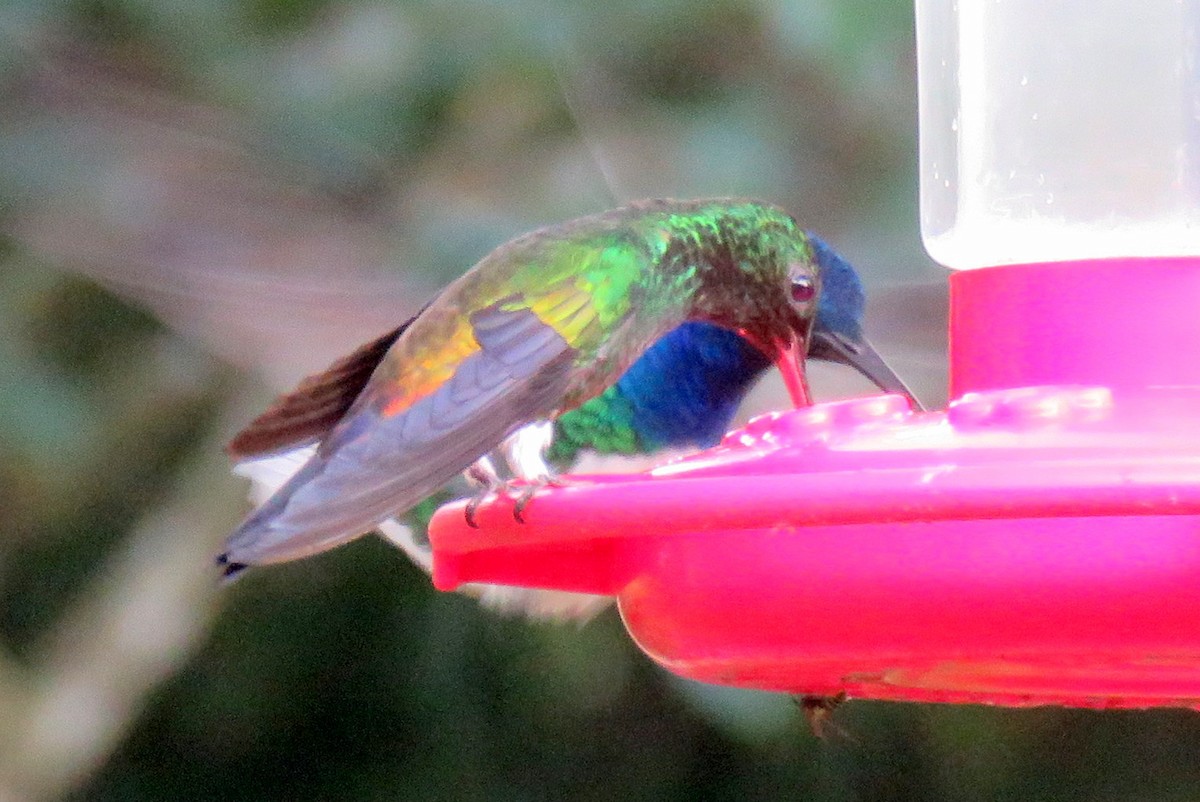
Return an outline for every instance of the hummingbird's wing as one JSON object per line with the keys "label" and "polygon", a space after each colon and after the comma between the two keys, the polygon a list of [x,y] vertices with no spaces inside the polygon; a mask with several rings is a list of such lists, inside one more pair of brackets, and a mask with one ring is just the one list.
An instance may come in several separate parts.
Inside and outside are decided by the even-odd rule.
{"label": "hummingbird's wing", "polygon": [[391,410],[388,396],[369,385],[314,456],[286,485],[231,535],[221,560],[231,574],[247,564],[290,560],[320,552],[367,532],[387,517],[406,510],[449,481],[527,421],[546,416],[556,409],[565,394],[577,352],[557,331],[528,309],[514,309],[510,304],[494,305],[469,316],[471,329],[479,348],[457,364],[452,376],[437,389],[401,410]]}

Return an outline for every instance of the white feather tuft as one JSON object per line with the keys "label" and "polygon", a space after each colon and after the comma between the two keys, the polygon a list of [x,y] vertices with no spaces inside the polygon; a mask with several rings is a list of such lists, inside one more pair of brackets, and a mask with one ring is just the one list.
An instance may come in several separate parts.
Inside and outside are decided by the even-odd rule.
{"label": "white feather tuft", "polygon": [[234,474],[247,478],[251,481],[249,497],[256,506],[260,506],[277,491],[315,454],[316,446],[312,445],[285,452],[239,462],[233,468]]}

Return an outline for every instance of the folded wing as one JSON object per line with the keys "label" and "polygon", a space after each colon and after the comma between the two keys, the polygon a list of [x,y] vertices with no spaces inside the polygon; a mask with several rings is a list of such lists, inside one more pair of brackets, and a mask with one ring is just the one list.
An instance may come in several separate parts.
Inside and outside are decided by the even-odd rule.
{"label": "folded wing", "polygon": [[460,361],[449,380],[402,411],[387,410],[387,394],[373,381],[307,464],[231,536],[220,559],[229,575],[250,564],[295,559],[334,547],[368,531],[385,518],[406,510],[453,478],[525,422],[552,414],[566,392],[577,352],[564,338],[529,309],[517,308],[510,297],[470,316],[470,325],[479,348]]}

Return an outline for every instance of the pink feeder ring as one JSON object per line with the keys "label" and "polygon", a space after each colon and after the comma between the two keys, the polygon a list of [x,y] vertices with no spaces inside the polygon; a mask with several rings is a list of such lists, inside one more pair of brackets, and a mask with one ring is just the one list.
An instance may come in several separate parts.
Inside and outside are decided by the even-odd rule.
{"label": "pink feeder ring", "polygon": [[[728,436],[720,447],[641,475],[576,479],[577,485],[540,491],[518,525],[508,498],[484,506],[478,531],[465,526],[461,504],[440,510],[432,526],[436,584],[446,590],[465,582],[496,582],[616,595],[632,637],[660,664],[694,679],[784,691],[914,700],[1098,706],[1191,705],[1200,697],[1200,430],[1187,437],[1138,413],[1167,399],[1116,396],[1103,388],[1043,387],[970,393],[944,413],[912,413],[900,396],[855,400],[765,416]],[[1200,404],[1200,394],[1176,391],[1173,401]]]}

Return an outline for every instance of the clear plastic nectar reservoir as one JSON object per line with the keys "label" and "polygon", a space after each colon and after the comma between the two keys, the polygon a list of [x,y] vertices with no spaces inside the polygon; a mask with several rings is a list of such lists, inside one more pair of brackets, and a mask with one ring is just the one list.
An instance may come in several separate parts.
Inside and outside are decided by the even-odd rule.
{"label": "clear plastic nectar reservoir", "polygon": [[921,224],[925,245],[934,259],[955,268],[1121,257],[1190,256],[1200,253],[1200,0],[917,0],[921,149]]}

